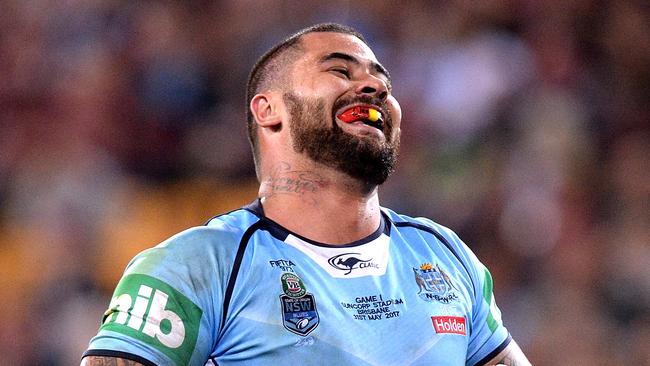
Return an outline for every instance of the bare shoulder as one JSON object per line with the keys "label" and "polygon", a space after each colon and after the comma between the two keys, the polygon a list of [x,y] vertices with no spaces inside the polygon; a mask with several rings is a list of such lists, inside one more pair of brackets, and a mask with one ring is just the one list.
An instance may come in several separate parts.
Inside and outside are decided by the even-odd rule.
{"label": "bare shoulder", "polygon": [[487,365],[495,365],[518,366],[531,366],[530,362],[524,354],[523,352],[513,339],[504,350],[486,364]]}
{"label": "bare shoulder", "polygon": [[92,356],[84,357],[81,363],[81,366],[144,366],[137,362],[130,360],[120,358],[108,357]]}

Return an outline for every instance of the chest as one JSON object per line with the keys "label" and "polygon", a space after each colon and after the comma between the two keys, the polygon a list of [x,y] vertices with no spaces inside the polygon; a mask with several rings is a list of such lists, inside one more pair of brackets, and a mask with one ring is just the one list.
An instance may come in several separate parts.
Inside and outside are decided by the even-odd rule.
{"label": "chest", "polygon": [[259,364],[271,363],[302,354],[310,360],[326,359],[330,362],[370,365],[464,364],[469,336],[472,312],[472,286],[467,274],[454,263],[452,254],[426,243],[409,243],[385,236],[375,248],[363,247],[333,248],[303,247],[280,241],[259,243],[252,242],[253,248],[244,258],[230,305],[231,310],[222,330],[222,340],[236,337],[239,341],[219,350],[222,365],[238,357],[255,358]]}

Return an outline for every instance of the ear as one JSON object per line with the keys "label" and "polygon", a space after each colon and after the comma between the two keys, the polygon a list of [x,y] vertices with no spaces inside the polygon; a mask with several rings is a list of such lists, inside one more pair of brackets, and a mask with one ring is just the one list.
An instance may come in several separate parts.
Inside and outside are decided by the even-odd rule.
{"label": "ear", "polygon": [[280,129],[282,121],[282,116],[279,103],[275,100],[275,95],[268,93],[254,95],[249,106],[257,124],[261,127],[265,128]]}

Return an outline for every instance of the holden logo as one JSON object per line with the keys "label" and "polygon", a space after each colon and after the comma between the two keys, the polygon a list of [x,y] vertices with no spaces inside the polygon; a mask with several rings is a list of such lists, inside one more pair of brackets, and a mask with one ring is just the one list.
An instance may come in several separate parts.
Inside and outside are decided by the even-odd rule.
{"label": "holden logo", "polygon": [[378,265],[376,263],[372,263],[372,258],[368,259],[363,259],[359,257],[362,254],[358,253],[343,253],[329,258],[328,263],[333,267],[339,270],[346,271],[345,275],[350,274],[354,269],[369,268],[378,268]]}

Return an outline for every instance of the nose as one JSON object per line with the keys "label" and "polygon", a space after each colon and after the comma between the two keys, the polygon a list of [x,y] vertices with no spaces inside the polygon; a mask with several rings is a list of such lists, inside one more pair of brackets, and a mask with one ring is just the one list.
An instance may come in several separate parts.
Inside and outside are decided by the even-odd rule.
{"label": "nose", "polygon": [[384,102],[388,96],[388,87],[385,81],[373,75],[367,75],[369,76],[360,82],[356,90],[357,94],[366,94],[380,99]]}

